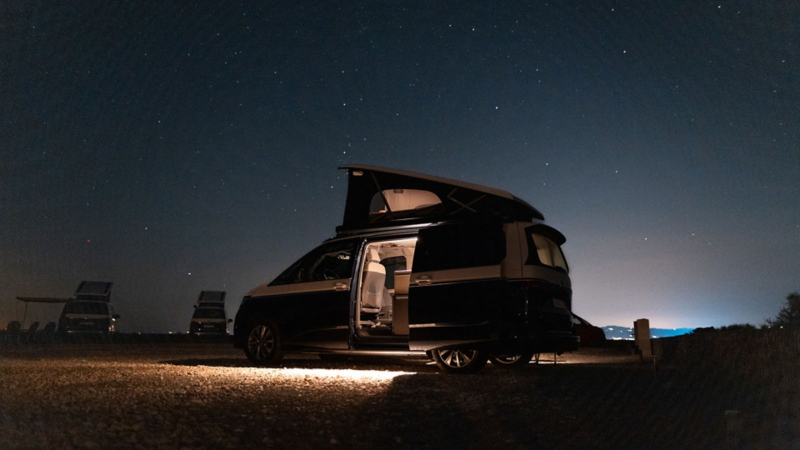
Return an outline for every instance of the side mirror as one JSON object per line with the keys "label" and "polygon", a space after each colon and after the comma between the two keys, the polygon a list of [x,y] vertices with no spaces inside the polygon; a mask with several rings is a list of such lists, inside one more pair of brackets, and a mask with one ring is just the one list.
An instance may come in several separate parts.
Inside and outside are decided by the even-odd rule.
{"label": "side mirror", "polygon": [[234,320],[231,319],[228,319],[227,322],[230,323]]}
{"label": "side mirror", "polygon": [[115,314],[111,317],[114,319],[119,319],[120,317],[120,315],[119,314]]}

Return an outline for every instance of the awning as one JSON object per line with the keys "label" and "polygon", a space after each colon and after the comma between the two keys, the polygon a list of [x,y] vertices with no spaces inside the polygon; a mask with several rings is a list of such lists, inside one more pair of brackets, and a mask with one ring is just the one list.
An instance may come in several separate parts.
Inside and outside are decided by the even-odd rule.
{"label": "awning", "polygon": [[70,298],[60,298],[38,297],[16,297],[16,299],[27,303],[65,303],[74,299]]}

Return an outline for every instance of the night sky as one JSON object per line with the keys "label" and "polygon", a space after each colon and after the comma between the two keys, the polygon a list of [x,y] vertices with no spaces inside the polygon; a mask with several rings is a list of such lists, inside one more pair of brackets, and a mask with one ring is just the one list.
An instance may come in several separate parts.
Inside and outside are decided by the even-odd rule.
{"label": "night sky", "polygon": [[[795,2],[420,2],[213,2],[188,6],[186,2],[104,2],[9,1],[0,5],[0,325],[22,318],[24,305],[15,296],[70,296],[81,280],[111,281],[121,332],[187,332],[194,302],[201,290],[228,290],[228,312],[232,317],[247,290],[274,278],[288,265],[328,237],[341,222],[347,186],[342,164],[366,164],[424,173],[508,190],[540,210],[548,223],[564,233],[574,292],[574,311],[596,325],[627,325],[644,316],[657,328],[758,324],[777,313],[787,294],[800,288],[800,9]],[[27,320],[56,321],[60,306],[31,305]]]}

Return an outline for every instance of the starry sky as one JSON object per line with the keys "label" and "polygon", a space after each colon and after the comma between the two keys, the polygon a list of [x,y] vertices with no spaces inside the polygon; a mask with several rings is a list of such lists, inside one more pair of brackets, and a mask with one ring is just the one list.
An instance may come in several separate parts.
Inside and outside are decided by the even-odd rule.
{"label": "starry sky", "polygon": [[[114,281],[113,298],[122,332],[187,332],[194,302],[201,290],[226,290],[231,317],[247,290],[278,275],[286,266],[330,236],[342,218],[347,189],[343,164],[367,164],[423,173],[504,189],[529,202],[568,238],[564,248],[572,272],[574,311],[596,325],[626,325],[645,316],[654,328],[759,324],[776,314],[788,293],[800,290],[800,8],[792,2],[710,1],[423,2],[419,1],[318,2],[89,2],[6,1],[0,7],[0,324],[22,319],[24,305],[15,296],[70,296],[81,280]],[[59,306],[31,305],[27,320],[56,320]]]}

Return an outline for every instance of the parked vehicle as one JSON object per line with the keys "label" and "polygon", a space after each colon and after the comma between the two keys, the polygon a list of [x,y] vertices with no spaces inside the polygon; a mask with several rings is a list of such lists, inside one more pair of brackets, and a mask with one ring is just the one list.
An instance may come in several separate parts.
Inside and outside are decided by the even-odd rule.
{"label": "parked vehicle", "polygon": [[314,352],[326,355],[379,354],[429,354],[444,372],[469,373],[481,369],[488,360],[502,368],[526,366],[534,353],[571,351],[578,348],[578,338],[572,332],[571,298],[572,293],[567,263],[560,247],[565,241],[563,234],[545,224],[541,212],[505,191],[424,175],[390,169],[347,165],[349,185],[343,222],[336,235],[295,262],[272,282],[256,287],[243,298],[234,323],[234,346],[243,349],[249,360],[257,364],[276,364],[285,352]]}
{"label": "parked vehicle", "polygon": [[190,325],[190,332],[195,335],[228,335],[228,325],[232,320],[227,318],[224,304],[226,293],[225,291],[202,291],[198,298]]}
{"label": "parked vehicle", "polygon": [[591,324],[587,321],[573,313],[573,329],[575,334],[579,336],[580,340],[580,347],[600,347],[605,346],[606,342],[605,332],[602,329]]}
{"label": "parked vehicle", "polygon": [[115,313],[110,301],[112,282],[81,281],[73,297],[68,300],[65,304],[59,320],[58,331],[62,336],[83,335],[97,335],[109,339],[116,331],[116,321],[120,316]]}

